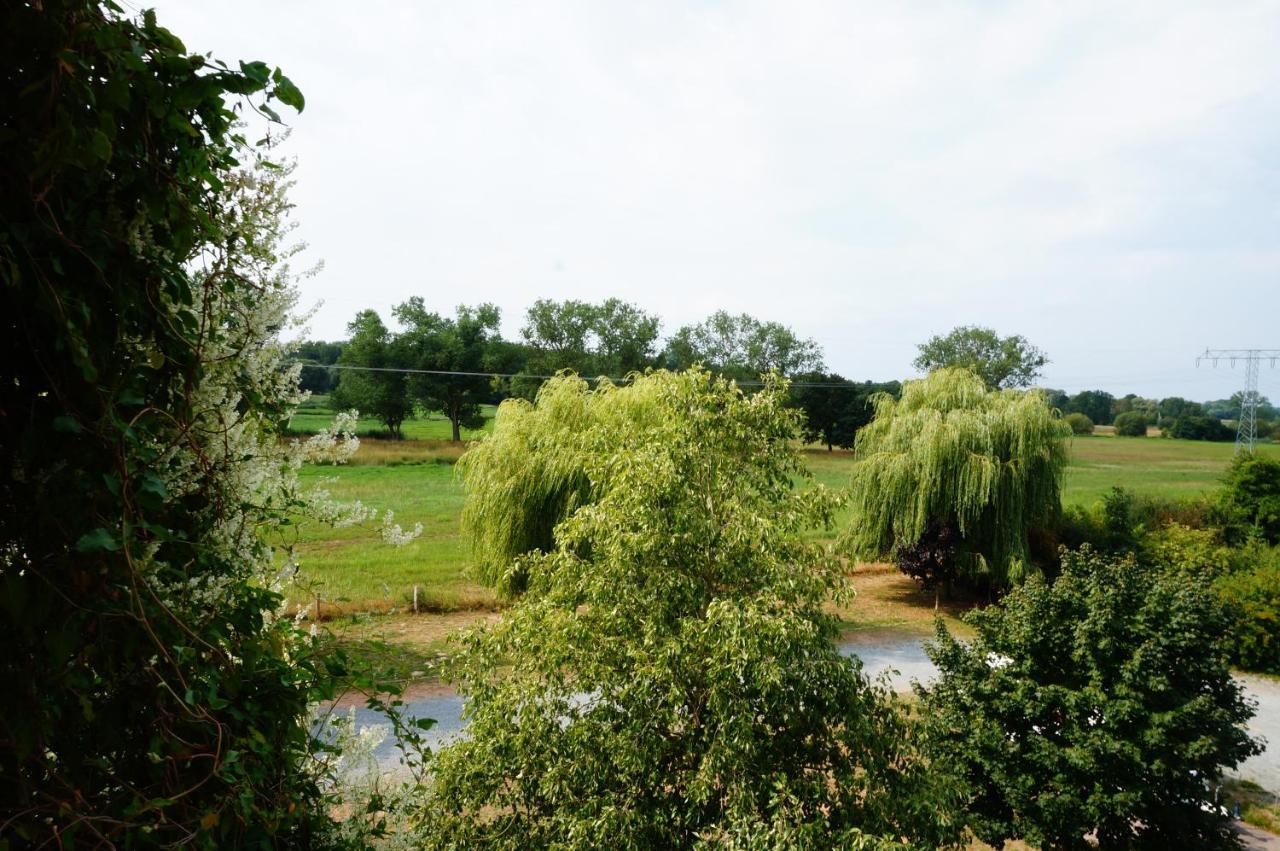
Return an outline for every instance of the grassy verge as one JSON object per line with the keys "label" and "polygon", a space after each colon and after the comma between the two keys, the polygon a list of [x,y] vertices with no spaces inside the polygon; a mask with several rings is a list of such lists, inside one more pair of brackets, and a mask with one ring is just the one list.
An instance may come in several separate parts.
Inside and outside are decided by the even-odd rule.
{"label": "grassy verge", "polygon": [[1280,834],[1280,798],[1253,782],[1245,780],[1228,780],[1223,789],[1223,795],[1228,807],[1234,813],[1238,807],[1241,820],[1253,826],[1272,833]]}

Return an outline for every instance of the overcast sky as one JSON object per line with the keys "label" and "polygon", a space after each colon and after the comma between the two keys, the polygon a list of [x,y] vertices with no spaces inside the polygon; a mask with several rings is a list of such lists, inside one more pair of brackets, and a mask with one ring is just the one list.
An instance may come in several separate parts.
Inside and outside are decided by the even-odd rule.
{"label": "overcast sky", "polygon": [[[907,377],[916,343],[956,325],[977,323],[1026,336],[1050,355],[1046,386],[1204,399],[1228,396],[1243,380],[1242,368],[1194,366],[1204,347],[1280,347],[1280,2],[1016,3],[590,2],[159,0],[157,14],[193,50],[278,64],[306,93],[287,150],[298,159],[297,218],[323,273],[303,286],[304,303],[324,302],[311,324],[313,337],[340,338],[357,309],[382,311],[414,294],[444,313],[459,303],[494,302],[502,308],[505,334],[516,336],[525,310],[535,298],[624,298],[660,315],[667,333],[720,308],[780,321],[822,344],[830,368],[855,379]],[[1262,392],[1280,398],[1280,366],[1262,371]]]}

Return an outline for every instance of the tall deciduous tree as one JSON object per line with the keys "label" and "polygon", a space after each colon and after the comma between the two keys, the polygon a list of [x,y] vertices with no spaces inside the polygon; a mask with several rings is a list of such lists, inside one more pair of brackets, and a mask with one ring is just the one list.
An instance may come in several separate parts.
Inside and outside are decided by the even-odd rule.
{"label": "tall deciduous tree", "polygon": [[701,323],[682,327],[669,340],[665,356],[668,366],[678,369],[700,364],[718,373],[742,380],[754,380],[764,373],[775,372],[785,376],[794,376],[801,373],[822,371],[824,367],[821,348],[814,340],[799,337],[789,328],[776,322],[763,322],[747,314],[735,315],[719,310]]}
{"label": "tall deciduous tree", "polygon": [[822,488],[793,488],[807,473],[791,441],[798,422],[780,382],[748,397],[722,377],[655,372],[627,386],[592,389],[579,378],[555,378],[544,385],[536,404],[510,400],[465,472],[469,501],[493,504],[478,516],[480,535],[509,512],[545,514],[548,502],[521,500],[532,484],[521,466],[566,472],[584,498],[557,502],[552,543],[521,558],[530,588],[499,623],[470,632],[451,670],[471,718],[467,737],[439,752],[423,814],[426,847],[531,848],[690,848],[779,834],[808,838],[801,848],[856,847],[862,834],[908,837],[937,848],[957,838],[958,821],[941,776],[919,761],[911,731],[889,694],[869,685],[857,662],[835,648],[836,624],[823,605],[845,582],[837,564],[801,533],[830,519],[834,501]]}
{"label": "tall deciduous tree", "polygon": [[837,446],[847,449],[853,447],[857,431],[871,421],[875,411],[871,399],[876,393],[887,392],[896,396],[901,390],[898,381],[880,384],[870,382],[856,383],[836,374],[816,372],[797,375],[792,388],[792,403],[806,414],[802,430],[806,441],[824,443],[830,452]]}
{"label": "tall deciduous tree", "polygon": [[1221,772],[1260,750],[1243,727],[1252,712],[1229,668],[1222,639],[1230,623],[1210,592],[1200,584],[1127,561],[1111,561],[1084,551],[1064,557],[1062,573],[1051,586],[1035,579],[1009,594],[1003,603],[968,615],[977,637],[959,642],[940,624],[936,643],[927,650],[941,673],[936,685],[922,691],[923,709],[939,767],[955,766],[968,789],[970,829],[982,840],[999,848],[1006,840],[1023,839],[1036,848],[1086,848],[1089,833],[1101,849],[1233,847],[1227,816],[1208,802],[1210,785]]}
{"label": "tall deciduous tree", "polygon": [[540,298],[528,311],[522,335],[530,350],[527,371],[547,375],[563,370],[570,370],[586,377],[611,376],[619,377],[655,365],[660,322],[658,318],[633,304],[610,298],[598,304],[575,300],[557,301]]}
{"label": "tall deciduous tree", "polygon": [[404,329],[398,341],[407,366],[427,372],[412,375],[409,381],[410,394],[427,410],[440,410],[450,420],[453,441],[461,441],[461,428],[478,429],[485,423],[480,406],[494,394],[494,373],[505,373],[513,365],[511,348],[503,346],[499,332],[500,312],[493,304],[483,304],[475,307],[459,306],[453,319],[427,311],[421,297],[413,297],[395,308],[395,314]]}
{"label": "tall deciduous tree", "polygon": [[1096,424],[1110,424],[1113,420],[1113,405],[1115,401],[1114,396],[1106,391],[1094,390],[1079,391],[1069,398],[1066,413],[1082,413],[1089,417]]}
{"label": "tall deciduous tree", "polygon": [[339,371],[338,383],[331,393],[331,403],[338,409],[353,409],[380,420],[393,438],[402,438],[402,423],[413,415],[413,401],[409,392],[408,375],[395,370],[406,368],[408,356],[401,339],[388,328],[375,310],[362,310],[348,326],[349,339],[344,346],[337,364],[356,368]]}
{"label": "tall deciduous tree", "polygon": [[337,371],[323,368],[337,363],[345,343],[339,342],[309,341],[299,342],[294,349],[294,357],[303,364],[300,375],[300,388],[310,393],[327,394],[336,386],[338,380]]}
{"label": "tall deciduous tree", "polygon": [[1168,397],[1161,400],[1158,404],[1157,411],[1161,422],[1172,421],[1185,416],[1202,416],[1204,412],[1203,407],[1198,403],[1189,401],[1180,397]]}
{"label": "tall deciduous tree", "polygon": [[927,373],[940,368],[963,367],[975,372],[990,388],[1028,387],[1039,376],[1042,368],[1049,362],[1046,355],[1020,335],[1001,337],[992,329],[978,326],[960,326],[945,335],[936,336],[919,346],[919,355],[914,362],[914,367]]}
{"label": "tall deciduous tree", "polygon": [[958,532],[967,575],[1003,586],[1028,574],[1028,534],[1033,526],[1047,522],[1060,508],[1060,487],[1067,460],[1065,440],[1071,432],[1038,391],[992,390],[969,370],[943,368],[920,380],[904,382],[900,401],[883,394],[877,398],[875,419],[859,435],[851,487],[853,514],[844,542],[856,556],[874,558],[916,546],[929,528],[952,527]]}

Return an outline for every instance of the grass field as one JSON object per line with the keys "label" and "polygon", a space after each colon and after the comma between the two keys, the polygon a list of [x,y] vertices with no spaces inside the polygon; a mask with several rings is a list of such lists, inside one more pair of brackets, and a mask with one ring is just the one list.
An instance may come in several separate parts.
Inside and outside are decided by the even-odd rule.
{"label": "grass field", "polygon": [[[1066,504],[1086,505],[1097,500],[1113,486],[1120,485],[1135,492],[1174,497],[1194,496],[1212,490],[1219,482],[1234,453],[1234,444],[1157,438],[1121,438],[1097,435],[1074,437],[1071,444],[1071,462],[1066,475],[1063,497]],[[1280,445],[1266,444],[1257,446],[1260,453],[1280,458]]]}
{"label": "grass field", "polygon": [[[500,604],[491,592],[467,578],[468,553],[458,525],[464,495],[452,465],[466,448],[447,441],[447,420],[414,420],[405,425],[406,434],[431,435],[427,438],[394,441],[366,439],[349,468],[309,467],[302,471],[304,483],[336,478],[329,488],[335,497],[395,511],[397,521],[407,526],[421,521],[425,531],[419,539],[401,549],[389,546],[368,528],[331,529],[319,526],[303,527],[299,540],[301,583],[289,593],[294,603],[313,602],[318,592],[323,616],[359,611],[404,612],[411,608],[415,584],[419,589],[419,610],[438,612],[494,609]],[[1214,489],[1233,454],[1233,445],[1154,438],[1118,438],[1111,436],[1075,437],[1071,444],[1071,463],[1065,478],[1064,503],[1088,506],[1116,484],[1143,493],[1191,497]],[[805,460],[816,481],[836,489],[846,484],[853,459],[849,452],[806,448]],[[298,428],[310,430],[328,425],[333,413],[314,408],[299,413]],[[1266,445],[1259,450],[1280,457],[1280,446]],[[811,538],[831,538],[831,531],[813,530]]]}
{"label": "grass field", "polygon": [[[327,396],[314,396],[298,409],[289,424],[289,431],[301,434],[313,434],[331,425],[336,413],[329,407]],[[404,422],[402,428],[404,438],[410,440],[450,440],[452,436],[450,421],[438,412],[423,412],[418,416]],[[382,423],[371,417],[361,416],[356,433],[362,436],[388,436]],[[473,440],[491,430],[496,406],[484,405],[482,410],[486,419],[484,427],[477,430],[461,429],[463,440]]]}

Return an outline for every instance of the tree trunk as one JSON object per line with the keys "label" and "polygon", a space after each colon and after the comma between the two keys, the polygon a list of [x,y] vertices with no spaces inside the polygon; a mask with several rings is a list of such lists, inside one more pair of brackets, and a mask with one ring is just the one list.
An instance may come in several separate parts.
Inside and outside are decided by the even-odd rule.
{"label": "tree trunk", "polygon": [[451,418],[452,434],[452,440],[455,442],[460,442],[460,424],[456,414]]}

